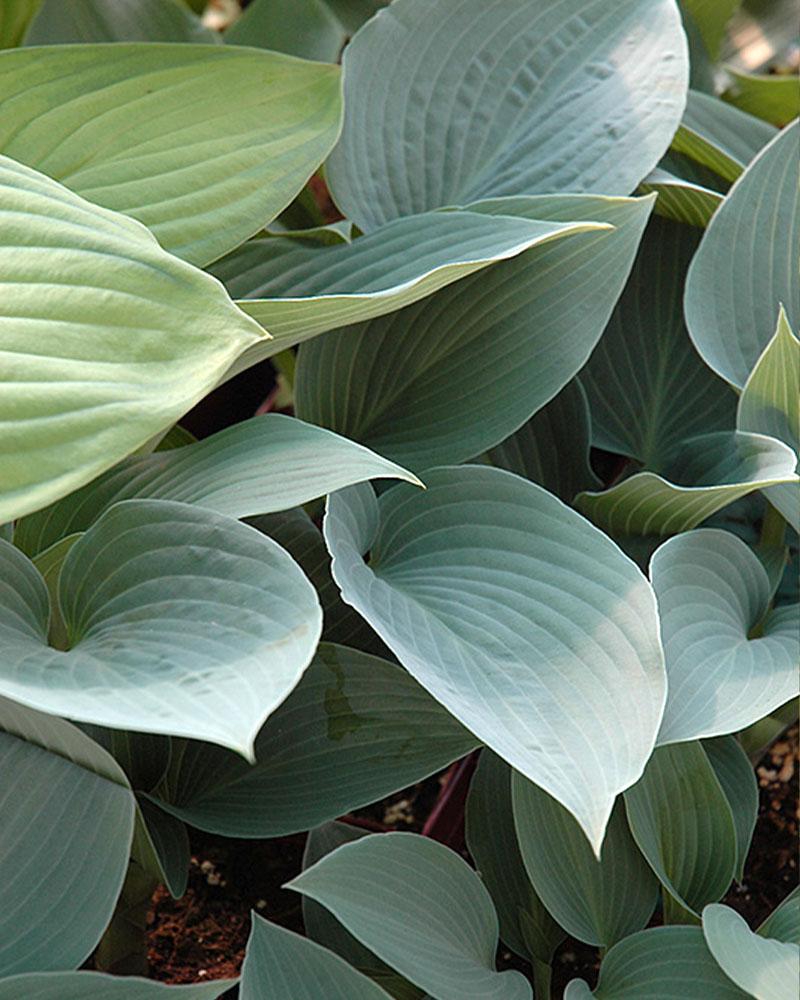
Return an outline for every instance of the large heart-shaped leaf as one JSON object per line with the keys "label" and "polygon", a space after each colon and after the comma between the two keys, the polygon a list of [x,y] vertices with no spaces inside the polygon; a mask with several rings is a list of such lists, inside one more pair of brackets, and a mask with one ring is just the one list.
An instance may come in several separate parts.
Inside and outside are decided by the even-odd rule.
{"label": "large heart-shaped leaf", "polygon": [[[735,534],[715,529],[699,529],[668,540],[655,552],[650,567],[650,577],[657,596],[669,684],[667,701],[658,742],[669,743],[735,732],[749,726],[800,693],[798,670],[800,663],[800,607],[796,605],[769,610],[772,592],[767,574],[757,556]],[[750,636],[758,626],[757,637]]]}
{"label": "large heart-shaped leaf", "polygon": [[713,904],[703,910],[703,931],[707,945],[720,967],[730,979],[756,1000],[784,1000],[800,979],[800,945],[763,937],[751,931],[742,917],[735,911],[725,905]]}
{"label": "large heart-shaped leaf", "polygon": [[392,1000],[391,996],[369,978],[346,963],[342,958],[311,940],[278,925],[267,921],[253,913],[239,994],[241,1000],[319,1000],[323,997],[327,1000]]}
{"label": "large heart-shaped leaf", "polygon": [[296,689],[262,727],[255,744],[255,763],[251,765],[234,754],[197,741],[176,747],[166,780],[156,792],[160,806],[199,828],[232,837],[272,837],[309,829],[424,778],[476,747],[477,741],[397,665],[355,650],[327,644],[321,646]]}
{"label": "large heart-shaped leaf", "polygon": [[163,247],[199,266],[208,264],[247,239],[284,209],[330,150],[339,133],[341,110],[339,70],[335,66],[311,63],[280,54],[236,47],[158,43],[148,45],[117,43],[23,49],[0,53],[0,151],[54,178],[87,199],[140,220],[152,230]]}
{"label": "large heart-shaped leaf", "polygon": [[[471,211],[561,222],[591,219],[615,225],[615,230],[575,234],[494,265],[394,314],[334,332],[301,345],[295,386],[297,415],[366,443],[418,472],[433,464],[464,461],[501,442],[548,402],[585,363],[601,334],[626,279],[653,199],[609,199],[590,196],[567,195],[499,199],[470,206]],[[481,371],[480,389],[476,386],[475,371]]]}
{"label": "large heart-shaped leaf", "polygon": [[683,112],[688,76],[686,48],[678,11],[672,0],[621,0],[611,9],[599,0],[565,0],[557,5],[541,0],[445,0],[398,0],[360,29],[344,54],[346,114],[342,137],[327,163],[332,196],[344,213],[367,232],[393,218],[488,197],[565,191],[628,195],[664,153]]}
{"label": "large heart-shaped leaf", "polygon": [[24,46],[74,43],[131,42],[181,42],[212,43],[220,41],[218,34],[203,26],[199,18],[180,0],[70,0],[69,4],[58,0],[40,0],[40,5],[24,36]]}
{"label": "large heart-shaped leaf", "polygon": [[510,764],[545,789],[575,815],[597,853],[616,794],[636,781],[652,748],[662,712],[665,682],[653,594],[640,572],[608,538],[542,488],[500,469],[476,466],[433,469],[425,473],[426,492],[398,486],[376,500],[370,488],[355,487],[331,496],[323,530],[333,558],[332,572],[345,600],[362,614],[415,678],[467,727]]}
{"label": "large heart-shaped leaf", "polygon": [[393,312],[495,262],[515,257],[524,251],[570,234],[611,228],[606,223],[582,221],[543,221],[516,216],[457,210],[431,212],[394,221],[351,242],[322,245],[306,239],[268,235],[247,242],[215,265],[212,272],[223,281],[242,309],[264,326],[276,338],[269,351],[304,340],[328,330]]}
{"label": "large heart-shaped leaf", "polygon": [[134,976],[114,976],[98,972],[78,971],[57,973],[32,973],[0,979],[0,1000],[19,1000],[23,997],[27,1000],[216,1000],[237,983],[232,979],[177,986]]}
{"label": "large heart-shaped leaf", "polygon": [[760,434],[720,431],[689,438],[677,445],[659,463],[663,474],[647,471],[636,473],[604,492],[583,492],[576,500],[576,506],[596,524],[615,535],[668,535],[690,530],[727,505],[757,490],[780,484],[797,484],[795,453],[780,441]]}
{"label": "large heart-shaped leaf", "polygon": [[734,425],[736,400],[732,391],[704,365],[690,341],[684,324],[682,296],[686,272],[701,235],[689,226],[652,218],[645,233],[631,275],[602,338],[580,376],[588,396],[592,414],[592,437],[596,446],[638,459],[647,467],[657,469],[666,456],[686,438],[696,434],[726,429]]}
{"label": "large heart-shaped leaf", "polygon": [[93,205],[43,175],[8,158],[0,157],[0,289],[0,364],[3,376],[0,385],[0,522],[31,512],[86,483],[168,426],[209,391],[240,353],[266,336],[259,326],[235,308],[217,281],[163,251],[145,227],[135,221]]}
{"label": "large heart-shaped leaf", "polygon": [[90,484],[48,508],[22,519],[15,528],[15,544],[32,557],[72,533],[84,531],[106,510],[118,501],[136,498],[161,499],[189,503],[235,518],[283,510],[368,478],[397,477],[417,482],[416,478],[362,446],[324,430],[283,415],[268,413],[234,425],[200,442],[125,461]]}
{"label": "large heart-shaped leaf", "polygon": [[658,898],[659,884],[631,836],[622,800],[618,799],[611,815],[599,860],[594,854],[573,817],[548,794],[516,773],[512,780],[514,818],[519,846],[527,873],[537,893],[553,916],[572,936],[588,943],[608,948],[629,934],[644,928],[653,912]]}
{"label": "large heart-shaped leaf", "polygon": [[747,1000],[749,995],[740,990],[722,971],[705,943],[700,927],[667,926],[646,930],[630,936],[613,947],[602,962],[597,988],[592,992],[582,979],[569,982],[564,995],[565,1000],[641,1000]]}
{"label": "large heart-shaped leaf", "polygon": [[[75,968],[93,951],[112,914],[126,872],[134,820],[134,799],[123,772],[110,755],[72,725],[58,718],[47,716],[0,697],[0,872],[4,901],[0,914],[0,975]],[[34,997],[17,980],[13,994],[0,978],[0,997]],[[11,585],[5,573],[0,576],[0,594]]]}
{"label": "large heart-shaped leaf", "polygon": [[[800,457],[800,342],[789,325],[785,310],[781,307],[775,334],[767,345],[748,378],[740,397],[737,415],[737,425],[743,430],[767,434],[784,442]],[[766,495],[796,530],[800,532],[800,491],[794,486],[768,488]]]}
{"label": "large heart-shaped leaf", "polygon": [[737,868],[738,854],[737,830],[731,807],[709,758],[699,742],[658,747],[654,752],[640,781],[625,792],[625,804],[630,827],[637,844],[666,890],[685,909],[698,914],[707,903],[718,900],[728,890]]}
{"label": "large heart-shaped leaf", "polygon": [[288,886],[325,905],[359,941],[436,1000],[532,1000],[532,989],[518,971],[496,972],[494,967],[498,936],[497,916],[485,886],[459,855],[433,840],[409,833],[374,834],[340,847],[295,878]]}
{"label": "large heart-shaped leaf", "polygon": [[762,150],[736,182],[707,229],[688,274],[685,301],[686,322],[693,342],[708,365],[735,386],[741,389],[775,331],[775,319],[781,302],[785,306],[789,325],[796,330],[800,324],[800,277],[797,270],[800,251],[800,194],[797,180],[799,123],[782,131]]}
{"label": "large heart-shaped leaf", "polygon": [[313,588],[290,557],[277,544],[250,527],[209,511],[168,501],[126,501],[107,510],[69,550],[59,577],[59,599],[69,646],[66,651],[47,646],[49,601],[44,581],[30,561],[8,542],[0,542],[5,590],[0,608],[0,631],[5,651],[0,673],[0,692],[25,704],[71,718],[117,728],[184,735],[209,740],[251,756],[253,740],[265,718],[286,698],[311,660],[321,631],[321,611]]}

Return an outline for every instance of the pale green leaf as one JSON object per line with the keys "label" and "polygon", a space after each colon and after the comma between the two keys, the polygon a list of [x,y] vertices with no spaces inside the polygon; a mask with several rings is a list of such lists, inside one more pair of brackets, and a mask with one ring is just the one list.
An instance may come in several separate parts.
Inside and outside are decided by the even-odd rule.
{"label": "pale green leaf", "polygon": [[323,531],[333,558],[333,574],[345,600],[361,613],[415,678],[476,736],[527,777],[543,787],[575,815],[597,852],[616,794],[637,780],[652,748],[664,701],[664,674],[653,593],[640,572],[607,537],[540,487],[502,470],[481,466],[429,469],[424,492],[398,485],[376,501],[370,488],[354,487],[330,497]]}
{"label": "pale green leaf", "polygon": [[0,673],[0,692],[32,707],[108,727],[189,736],[216,742],[249,756],[260,725],[293,689],[312,657],[321,631],[321,613],[314,589],[288,555],[272,541],[250,527],[208,511],[168,501],[137,500],[120,503],[106,511],[72,547],[64,563],[59,582],[59,600],[69,643],[67,652],[47,646],[48,597],[43,579],[22,552],[5,542],[0,543],[6,586],[0,610],[0,628],[5,654]]}
{"label": "pale green leaf", "polygon": [[[600,336],[627,277],[652,199],[611,199],[577,195],[498,199],[469,206],[471,211],[564,223],[588,218],[616,226],[614,230],[579,233],[530,250],[449,286],[424,300],[388,316],[337,331],[304,344],[300,348],[295,389],[297,415],[358,440],[418,472],[433,464],[464,461],[503,441],[554,396],[585,363]],[[481,372],[479,390],[474,373]]]}
{"label": "pale green leaf", "polygon": [[12,48],[20,44],[28,24],[43,0],[4,0],[0,7],[0,49]]}
{"label": "pale green leaf", "polygon": [[756,157],[732,188],[710,223],[688,272],[685,302],[687,327],[698,351],[709,366],[736,387],[742,388],[775,331],[775,319],[781,302],[785,306],[788,323],[794,330],[800,326],[800,278],[798,274],[798,257],[800,253],[800,223],[798,169],[800,162],[800,124],[794,124],[777,135]]}
{"label": "pale green leaf", "polygon": [[89,200],[132,216],[149,227],[164,248],[200,266],[215,260],[258,231],[288,205],[337,140],[341,111],[339,68],[261,50],[210,45],[110,43],[23,49],[0,53],[0,151],[52,177]]}
{"label": "pale green leaf", "polygon": [[240,1000],[319,1000],[323,997],[327,1000],[391,1000],[390,995],[364,975],[347,964],[342,958],[311,940],[268,921],[253,913],[251,930],[244,962],[239,993]]}
{"label": "pale green leaf", "polygon": [[486,748],[482,753],[470,786],[466,807],[466,843],[480,875],[492,898],[499,917],[500,935],[504,943],[520,956],[549,965],[555,950],[567,934],[555,922],[536,893],[527,875],[517,837],[512,809],[512,770],[498,757]]}
{"label": "pale green leaf", "polygon": [[32,556],[66,535],[86,530],[103,512],[118,501],[130,499],[159,499],[190,503],[235,519],[290,508],[364,479],[389,477],[418,482],[413,476],[360,445],[293,418],[277,414],[265,414],[231,426],[199,442],[126,461],[87,486],[50,507],[20,520],[15,529],[15,544]]}
{"label": "pale green leaf", "polygon": [[703,911],[703,931],[708,948],[725,974],[755,1000],[786,1000],[800,980],[800,945],[762,937],[750,930],[743,918],[729,907],[717,904],[707,906]]}
{"label": "pale green leaf", "polygon": [[666,149],[683,112],[688,76],[686,44],[677,7],[672,0],[622,0],[611,7],[597,0],[566,0],[558,4],[528,0],[398,0],[365,24],[344,52],[346,114],[342,137],[327,163],[327,175],[335,202],[365,232],[392,219],[482,198],[564,191],[629,195]]}
{"label": "pale green leaf", "polygon": [[699,30],[710,56],[715,59],[718,57],[727,24],[733,14],[741,4],[741,0],[681,0],[682,7],[688,12]]}
{"label": "pale green leaf", "polygon": [[[78,967],[93,950],[112,914],[126,872],[134,818],[134,799],[121,768],[106,752],[72,725],[58,718],[41,714],[0,696],[0,800],[5,804],[0,812],[0,876],[3,904],[0,914],[0,975],[66,969]],[[9,992],[11,981],[19,991],[22,981],[0,979],[0,997],[26,1000],[37,995],[31,992]],[[0,575],[0,595],[10,586],[6,573]]]}
{"label": "pale green leaf", "polygon": [[685,276],[701,234],[689,226],[654,218],[648,224],[629,280],[603,335],[580,377],[591,407],[593,444],[607,450],[636,458],[648,468],[658,469],[665,458],[689,436],[733,427],[736,402],[733,392],[703,364],[690,340],[684,324],[682,299]]}
{"label": "pale green leaf", "polygon": [[253,0],[224,35],[224,41],[229,44],[259,47],[308,59],[335,63],[344,45],[346,36],[344,29],[327,5],[325,0]]}
{"label": "pale green leaf", "polygon": [[798,484],[795,453],[780,441],[763,435],[729,431],[719,431],[692,437],[679,444],[659,462],[663,474],[647,471],[637,473],[602,492],[585,492],[576,497],[576,506],[596,524],[614,535],[668,535],[690,530],[727,505],[757,490],[780,484]]}
{"label": "pale green leaf", "polygon": [[672,173],[662,167],[655,167],[640,183],[638,191],[643,194],[656,193],[657,199],[654,210],[656,214],[675,221],[702,228],[706,227],[714,213],[722,202],[724,195],[715,189]]}
{"label": "pale green leaf", "polygon": [[537,893],[553,917],[571,935],[587,943],[608,948],[628,935],[645,927],[656,906],[660,886],[631,836],[622,800],[618,798],[610,818],[598,860],[574,818],[550,796],[517,773],[512,778],[514,817],[519,847],[527,873]]}
{"label": "pale green leaf", "polygon": [[725,66],[726,71],[731,79],[731,86],[723,93],[723,99],[741,109],[778,126],[785,126],[800,114],[800,82],[796,73],[780,74],[754,74],[741,72],[731,66]]}
{"label": "pale green leaf", "polygon": [[[783,307],[781,307],[775,334],[764,349],[749,376],[740,397],[737,416],[737,425],[740,429],[769,435],[782,441],[800,455],[800,342],[790,327]],[[767,489],[766,496],[797,531],[800,531],[800,490],[796,485]]]}
{"label": "pale green leaf", "polygon": [[[757,556],[736,535],[716,529],[699,529],[668,540],[655,553],[650,565],[650,576],[658,601],[668,678],[668,696],[658,742],[669,743],[736,732],[754,723],[800,693],[800,607],[784,606],[770,612],[771,590],[767,574]],[[760,625],[758,637],[750,635]]]}
{"label": "pale green leaf", "polygon": [[593,993],[582,980],[571,980],[564,994],[564,1000],[588,1000],[591,996],[599,1000],[747,1000],[748,994],[742,992],[720,969],[706,945],[701,928],[669,926],[642,931],[627,938],[615,946],[603,960],[597,987]]}
{"label": "pale green leaf", "polygon": [[489,894],[474,871],[454,852],[433,840],[412,834],[391,833],[372,835],[342,846],[294,879],[288,886],[325,905],[359,941],[399,972],[438,1000],[532,1000],[532,990],[519,972],[496,972],[494,966],[499,924]]}
{"label": "pale green leaf", "polygon": [[157,792],[157,802],[169,812],[202,829],[228,836],[261,838],[279,836],[314,827],[423,779],[476,747],[477,741],[397,665],[345,647],[323,644],[292,695],[269,718],[255,741],[255,764],[249,764],[236,755],[204,743],[192,742],[176,746],[166,782]]}
{"label": "pale green leaf", "polygon": [[29,46],[74,43],[129,42],[179,42],[212,43],[220,40],[218,34],[203,26],[199,18],[180,0],[67,0],[42,0],[38,10],[25,33],[23,44]]}
{"label": "pale green leaf", "polygon": [[0,156],[0,273],[0,366],[3,376],[0,385],[0,522],[27,514],[78,488],[165,429],[208,392],[243,351],[266,336],[259,326],[235,308],[217,281],[163,251],[142,224],[87,202],[42,174]]}
{"label": "pale green leaf", "polygon": [[0,979],[0,1000],[60,1000],[214,1000],[223,996],[236,983],[235,979],[222,980],[176,986],[134,976],[114,976],[98,972],[79,971],[55,973],[32,973]]}
{"label": "pale green leaf", "polygon": [[702,746],[699,741],[658,747],[651,757],[639,782],[625,792],[625,805],[632,834],[641,851],[665,888],[682,907],[697,915],[707,903],[716,901],[724,895],[734,878],[738,857],[737,831],[732,811],[722,786]]}

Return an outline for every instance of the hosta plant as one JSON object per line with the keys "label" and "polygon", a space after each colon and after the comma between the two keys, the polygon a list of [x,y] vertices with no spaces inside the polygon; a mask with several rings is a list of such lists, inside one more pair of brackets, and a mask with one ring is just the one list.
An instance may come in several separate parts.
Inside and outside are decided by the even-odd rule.
{"label": "hosta plant", "polygon": [[[542,1000],[551,996],[553,955],[566,936],[602,951],[598,979],[568,984],[567,1000],[785,999],[799,976],[800,902],[796,889],[754,928],[723,900],[744,873],[759,806],[753,760],[792,721],[798,689],[798,568],[800,411],[799,130],[787,90],[716,64],[734,2],[555,0],[256,0],[223,32],[183,0],[4,0],[0,5],[0,891],[0,1000],[136,1000],[222,997],[233,979],[173,987],[146,977],[143,922],[157,884],[179,898],[186,888],[192,830],[239,839],[308,833],[303,866],[287,884],[302,900],[305,934],[254,915],[238,989],[243,1000]],[[457,762],[464,801],[446,831],[369,833],[346,817]],[[180,423],[191,408],[250,368],[279,385],[258,413],[197,439]]]}

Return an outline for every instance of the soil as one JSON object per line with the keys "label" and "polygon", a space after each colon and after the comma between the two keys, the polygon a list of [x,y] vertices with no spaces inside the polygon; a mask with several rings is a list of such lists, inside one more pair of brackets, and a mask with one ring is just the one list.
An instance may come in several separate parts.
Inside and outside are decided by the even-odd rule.
{"label": "soil", "polygon": [[[148,942],[151,977],[176,984],[236,976],[239,972],[249,931],[249,914],[251,909],[284,926],[303,932],[299,896],[280,887],[300,870],[304,835],[262,841],[238,841],[191,831],[193,853],[187,893],[179,900],[172,899],[163,887],[156,891],[149,923]],[[723,901],[741,913],[752,927],[756,927],[797,883],[798,791],[798,730],[796,726],[772,746],[756,767],[760,788],[760,810],[742,885],[735,885]],[[458,773],[469,778],[469,763],[454,767],[346,818],[370,830],[407,830],[437,834],[443,830],[459,850],[463,842],[451,823],[430,825],[452,780],[451,797],[460,799]],[[568,938],[557,951],[554,962],[553,997],[560,997],[567,982],[578,975],[593,985],[600,964],[597,950]],[[528,973],[526,964],[502,948],[498,956],[498,968],[516,968]]]}

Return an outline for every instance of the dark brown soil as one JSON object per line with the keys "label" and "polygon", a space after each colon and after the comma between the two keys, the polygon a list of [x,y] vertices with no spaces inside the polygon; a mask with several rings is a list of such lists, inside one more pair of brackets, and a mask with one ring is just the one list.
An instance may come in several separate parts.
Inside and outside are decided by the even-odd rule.
{"label": "dark brown soil", "polygon": [[[300,835],[267,841],[238,841],[192,832],[193,856],[187,892],[181,900],[173,900],[163,888],[155,893],[148,935],[151,976],[167,982],[182,983],[235,976],[239,971],[247,939],[251,909],[293,930],[303,931],[299,896],[280,887],[300,870],[304,837]],[[797,883],[798,789],[798,730],[796,726],[771,748],[756,768],[761,792],[759,818],[742,885],[733,887],[724,901],[739,911],[754,928]],[[370,829],[399,829],[421,832],[446,780],[445,772],[357,813],[351,820]],[[599,966],[598,951],[570,938],[559,948],[554,961],[553,997],[560,997],[566,983],[577,975],[594,984]],[[525,964],[501,949],[499,967],[527,969]]]}

